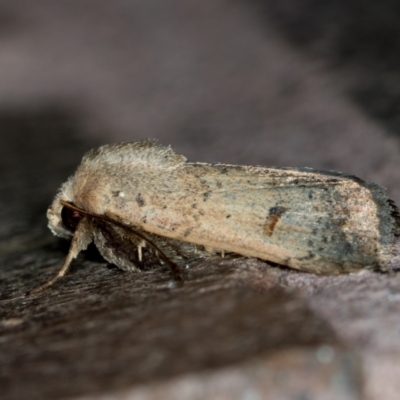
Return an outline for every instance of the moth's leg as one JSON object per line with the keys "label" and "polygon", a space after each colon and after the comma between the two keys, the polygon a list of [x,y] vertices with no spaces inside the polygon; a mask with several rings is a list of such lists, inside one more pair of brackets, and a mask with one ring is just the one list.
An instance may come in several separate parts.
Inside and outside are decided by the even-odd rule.
{"label": "moth's leg", "polygon": [[137,246],[138,254],[138,258],[141,263],[142,261],[142,247],[140,244]]}
{"label": "moth's leg", "polygon": [[68,270],[70,266],[72,261],[76,258],[81,251],[85,250],[92,240],[92,236],[89,228],[86,219],[83,219],[78,225],[72,239],[70,248],[68,254],[64,263],[62,267],[59,271],[56,276],[51,279],[44,284],[33,290],[27,293],[27,295],[37,294],[43,291],[53,285],[56,281],[64,276]]}
{"label": "moth's leg", "polygon": [[[233,253],[228,251],[227,253],[224,249],[221,249],[215,248],[208,246],[204,246],[204,248],[203,252],[208,256],[219,256],[222,258],[228,257],[235,253]],[[197,249],[196,251],[198,252],[199,250]]]}
{"label": "moth's leg", "polygon": [[162,260],[170,269],[175,281],[183,281],[179,267],[174,259],[175,253],[180,249],[175,249],[175,245],[171,245],[172,240],[145,232],[139,228],[124,226],[115,221],[110,221],[99,218],[93,221],[93,240],[98,250],[105,260],[113,264],[126,271],[138,271],[146,269],[149,266]]}
{"label": "moth's leg", "polygon": [[142,248],[145,248],[146,246],[146,242],[145,240],[141,240],[139,244],[137,245],[138,257],[139,262],[142,262],[143,259]]}

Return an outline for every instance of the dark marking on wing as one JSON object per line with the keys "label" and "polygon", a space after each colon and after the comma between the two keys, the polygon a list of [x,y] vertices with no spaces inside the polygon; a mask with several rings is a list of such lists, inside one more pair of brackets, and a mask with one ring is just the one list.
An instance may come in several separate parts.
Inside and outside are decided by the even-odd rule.
{"label": "dark marking on wing", "polygon": [[135,199],[139,207],[141,207],[145,206],[145,201],[142,196],[139,192]]}
{"label": "dark marking on wing", "polygon": [[193,229],[193,227],[189,227],[191,228],[187,228],[183,233],[183,237],[186,238],[188,236],[189,236]]}
{"label": "dark marking on wing", "polygon": [[211,192],[209,191],[205,192],[203,194],[203,201],[207,201],[211,194]]}
{"label": "dark marking on wing", "polygon": [[264,231],[266,235],[271,236],[272,235],[277,224],[281,217],[287,210],[287,208],[278,206],[274,207],[269,208],[269,215],[268,215],[266,223],[264,225]]}

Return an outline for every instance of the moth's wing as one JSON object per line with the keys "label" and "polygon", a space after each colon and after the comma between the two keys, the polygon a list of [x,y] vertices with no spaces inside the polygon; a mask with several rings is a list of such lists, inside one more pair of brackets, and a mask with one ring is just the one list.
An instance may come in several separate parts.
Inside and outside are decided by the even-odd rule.
{"label": "moth's wing", "polygon": [[[92,214],[105,215],[112,220],[158,235],[244,255],[257,257],[303,270],[321,273],[337,273],[354,270],[366,266],[384,268],[391,256],[394,234],[393,209],[382,189],[376,185],[369,185],[356,178],[334,173],[326,173],[310,170],[241,167],[226,165],[190,164],[167,148],[159,148],[147,142],[119,146],[114,149],[112,157],[101,152],[84,160],[75,175],[75,197],[73,203]],[[114,155],[116,149],[122,154]]]}
{"label": "moth's wing", "polygon": [[156,234],[244,255],[257,257],[302,270],[320,273],[335,273],[346,272],[368,266],[383,269],[390,258],[394,237],[394,221],[391,215],[393,210],[381,188],[376,185],[369,185],[356,178],[334,173],[323,173],[311,170],[275,169],[187,163],[175,173],[166,174],[164,183],[157,184],[153,192],[149,187],[149,181],[145,187],[135,189],[137,217],[143,229]]}

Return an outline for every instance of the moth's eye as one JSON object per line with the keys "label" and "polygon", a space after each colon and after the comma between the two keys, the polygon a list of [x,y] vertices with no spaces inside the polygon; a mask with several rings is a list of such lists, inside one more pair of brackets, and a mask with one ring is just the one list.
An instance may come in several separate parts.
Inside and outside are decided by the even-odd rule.
{"label": "moth's eye", "polygon": [[64,226],[69,230],[73,232],[74,232],[78,224],[82,218],[82,214],[75,210],[71,209],[67,207],[63,207],[61,212],[61,216]]}

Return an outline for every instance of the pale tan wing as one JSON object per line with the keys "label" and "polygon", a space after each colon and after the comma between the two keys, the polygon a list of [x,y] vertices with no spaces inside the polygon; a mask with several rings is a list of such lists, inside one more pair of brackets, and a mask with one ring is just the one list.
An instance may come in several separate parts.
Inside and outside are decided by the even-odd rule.
{"label": "pale tan wing", "polygon": [[376,185],[369,185],[356,178],[334,173],[325,173],[309,170],[262,168],[186,163],[184,157],[175,154],[169,148],[159,147],[150,142],[137,142],[125,144],[105,146],[86,155],[73,178],[65,184],[53,203],[54,215],[59,213],[58,196],[95,215],[105,215],[127,225],[139,227],[146,231],[163,236],[272,261],[298,269],[321,273],[338,273],[369,266],[383,269],[390,258],[394,239],[394,227],[393,210],[383,190]]}
{"label": "pale tan wing", "polygon": [[[209,219],[218,222],[208,230],[222,237],[224,242],[224,233],[236,240],[237,252],[246,255],[252,255],[296,268],[320,273],[349,271],[366,266],[384,268],[391,256],[394,239],[394,220],[391,214],[393,210],[380,186],[367,184],[359,179],[336,173],[325,173],[309,170],[255,168],[243,167],[228,167],[225,174],[210,175],[210,179],[201,178],[210,187],[206,202],[213,200],[217,212]],[[218,226],[224,226],[224,230],[219,230]]]}
{"label": "pale tan wing", "polygon": [[222,165],[187,164],[174,171],[165,170],[161,178],[147,176],[148,180],[144,185],[138,182],[126,191],[125,198],[132,199],[124,206],[110,207],[110,211],[123,220],[127,212],[131,215],[130,220],[139,225],[145,230],[156,234],[244,255],[257,257],[302,270],[320,273],[338,273],[368,266],[383,269],[390,258],[392,245],[394,240],[392,210],[385,195],[378,186],[369,186],[357,178],[300,170],[241,167]]}

